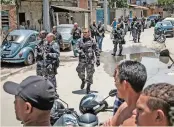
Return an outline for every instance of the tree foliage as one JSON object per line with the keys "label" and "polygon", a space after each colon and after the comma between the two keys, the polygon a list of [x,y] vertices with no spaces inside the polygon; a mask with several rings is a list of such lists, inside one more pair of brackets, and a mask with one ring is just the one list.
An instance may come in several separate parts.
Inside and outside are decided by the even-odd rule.
{"label": "tree foliage", "polygon": [[1,0],[1,4],[14,4],[14,0]]}
{"label": "tree foliage", "polygon": [[163,6],[169,5],[173,5],[174,4],[174,0],[158,0],[158,4],[161,5],[165,5]]}
{"label": "tree foliage", "polygon": [[110,9],[111,8],[114,8],[115,6],[115,1],[116,3],[116,7],[119,8],[125,8],[129,5],[127,5],[127,0],[108,0],[109,4]]}

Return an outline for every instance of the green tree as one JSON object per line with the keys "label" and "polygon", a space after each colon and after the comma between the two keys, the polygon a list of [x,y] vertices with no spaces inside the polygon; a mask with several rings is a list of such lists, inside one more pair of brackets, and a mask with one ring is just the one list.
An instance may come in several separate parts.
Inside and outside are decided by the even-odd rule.
{"label": "green tree", "polygon": [[164,9],[165,10],[173,13],[174,11],[174,0],[158,0],[158,5],[163,7]]}
{"label": "green tree", "polygon": [[1,4],[14,4],[14,0],[1,0]]}
{"label": "green tree", "polygon": [[158,0],[158,4],[161,5],[165,6],[168,5],[173,5],[174,4],[174,0]]}
{"label": "green tree", "polygon": [[116,7],[119,8],[124,8],[128,7],[127,2],[127,0],[108,0],[109,4],[110,9],[111,8],[114,8],[115,6],[115,1],[116,3]]}

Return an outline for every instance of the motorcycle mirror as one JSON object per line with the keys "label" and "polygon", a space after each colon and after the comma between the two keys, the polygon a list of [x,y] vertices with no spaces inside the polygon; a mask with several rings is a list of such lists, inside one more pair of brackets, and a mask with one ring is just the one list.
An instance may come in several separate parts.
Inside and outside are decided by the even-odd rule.
{"label": "motorcycle mirror", "polygon": [[110,97],[113,97],[117,95],[117,89],[114,89],[110,91],[109,94]]}
{"label": "motorcycle mirror", "polygon": [[165,64],[167,64],[169,61],[169,57],[161,57],[160,55],[159,60],[159,61]]}
{"label": "motorcycle mirror", "polygon": [[63,103],[67,105],[67,108],[69,108],[68,103],[67,103],[61,99],[59,97],[59,100],[63,102]]}

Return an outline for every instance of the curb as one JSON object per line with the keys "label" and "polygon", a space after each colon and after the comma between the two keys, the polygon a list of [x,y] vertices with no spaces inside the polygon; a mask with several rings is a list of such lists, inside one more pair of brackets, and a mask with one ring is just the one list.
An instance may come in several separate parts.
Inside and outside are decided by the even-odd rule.
{"label": "curb", "polygon": [[20,71],[25,71],[35,68],[35,64],[33,64],[33,65],[22,68],[9,73],[4,75],[5,76],[0,77],[0,80],[3,81],[9,77],[10,76],[12,76],[16,74],[22,72]]}

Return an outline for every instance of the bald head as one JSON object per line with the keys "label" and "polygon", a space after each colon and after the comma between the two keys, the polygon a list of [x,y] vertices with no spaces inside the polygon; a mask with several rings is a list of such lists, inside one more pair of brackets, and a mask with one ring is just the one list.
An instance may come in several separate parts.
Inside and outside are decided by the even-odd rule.
{"label": "bald head", "polygon": [[53,26],[53,32],[56,32],[57,30],[57,26]]}
{"label": "bald head", "polygon": [[53,41],[55,37],[56,36],[52,33],[49,33],[46,37],[46,38],[49,43]]}
{"label": "bald head", "polygon": [[76,27],[78,27],[78,23],[76,21],[74,24],[74,27],[78,28]]}

